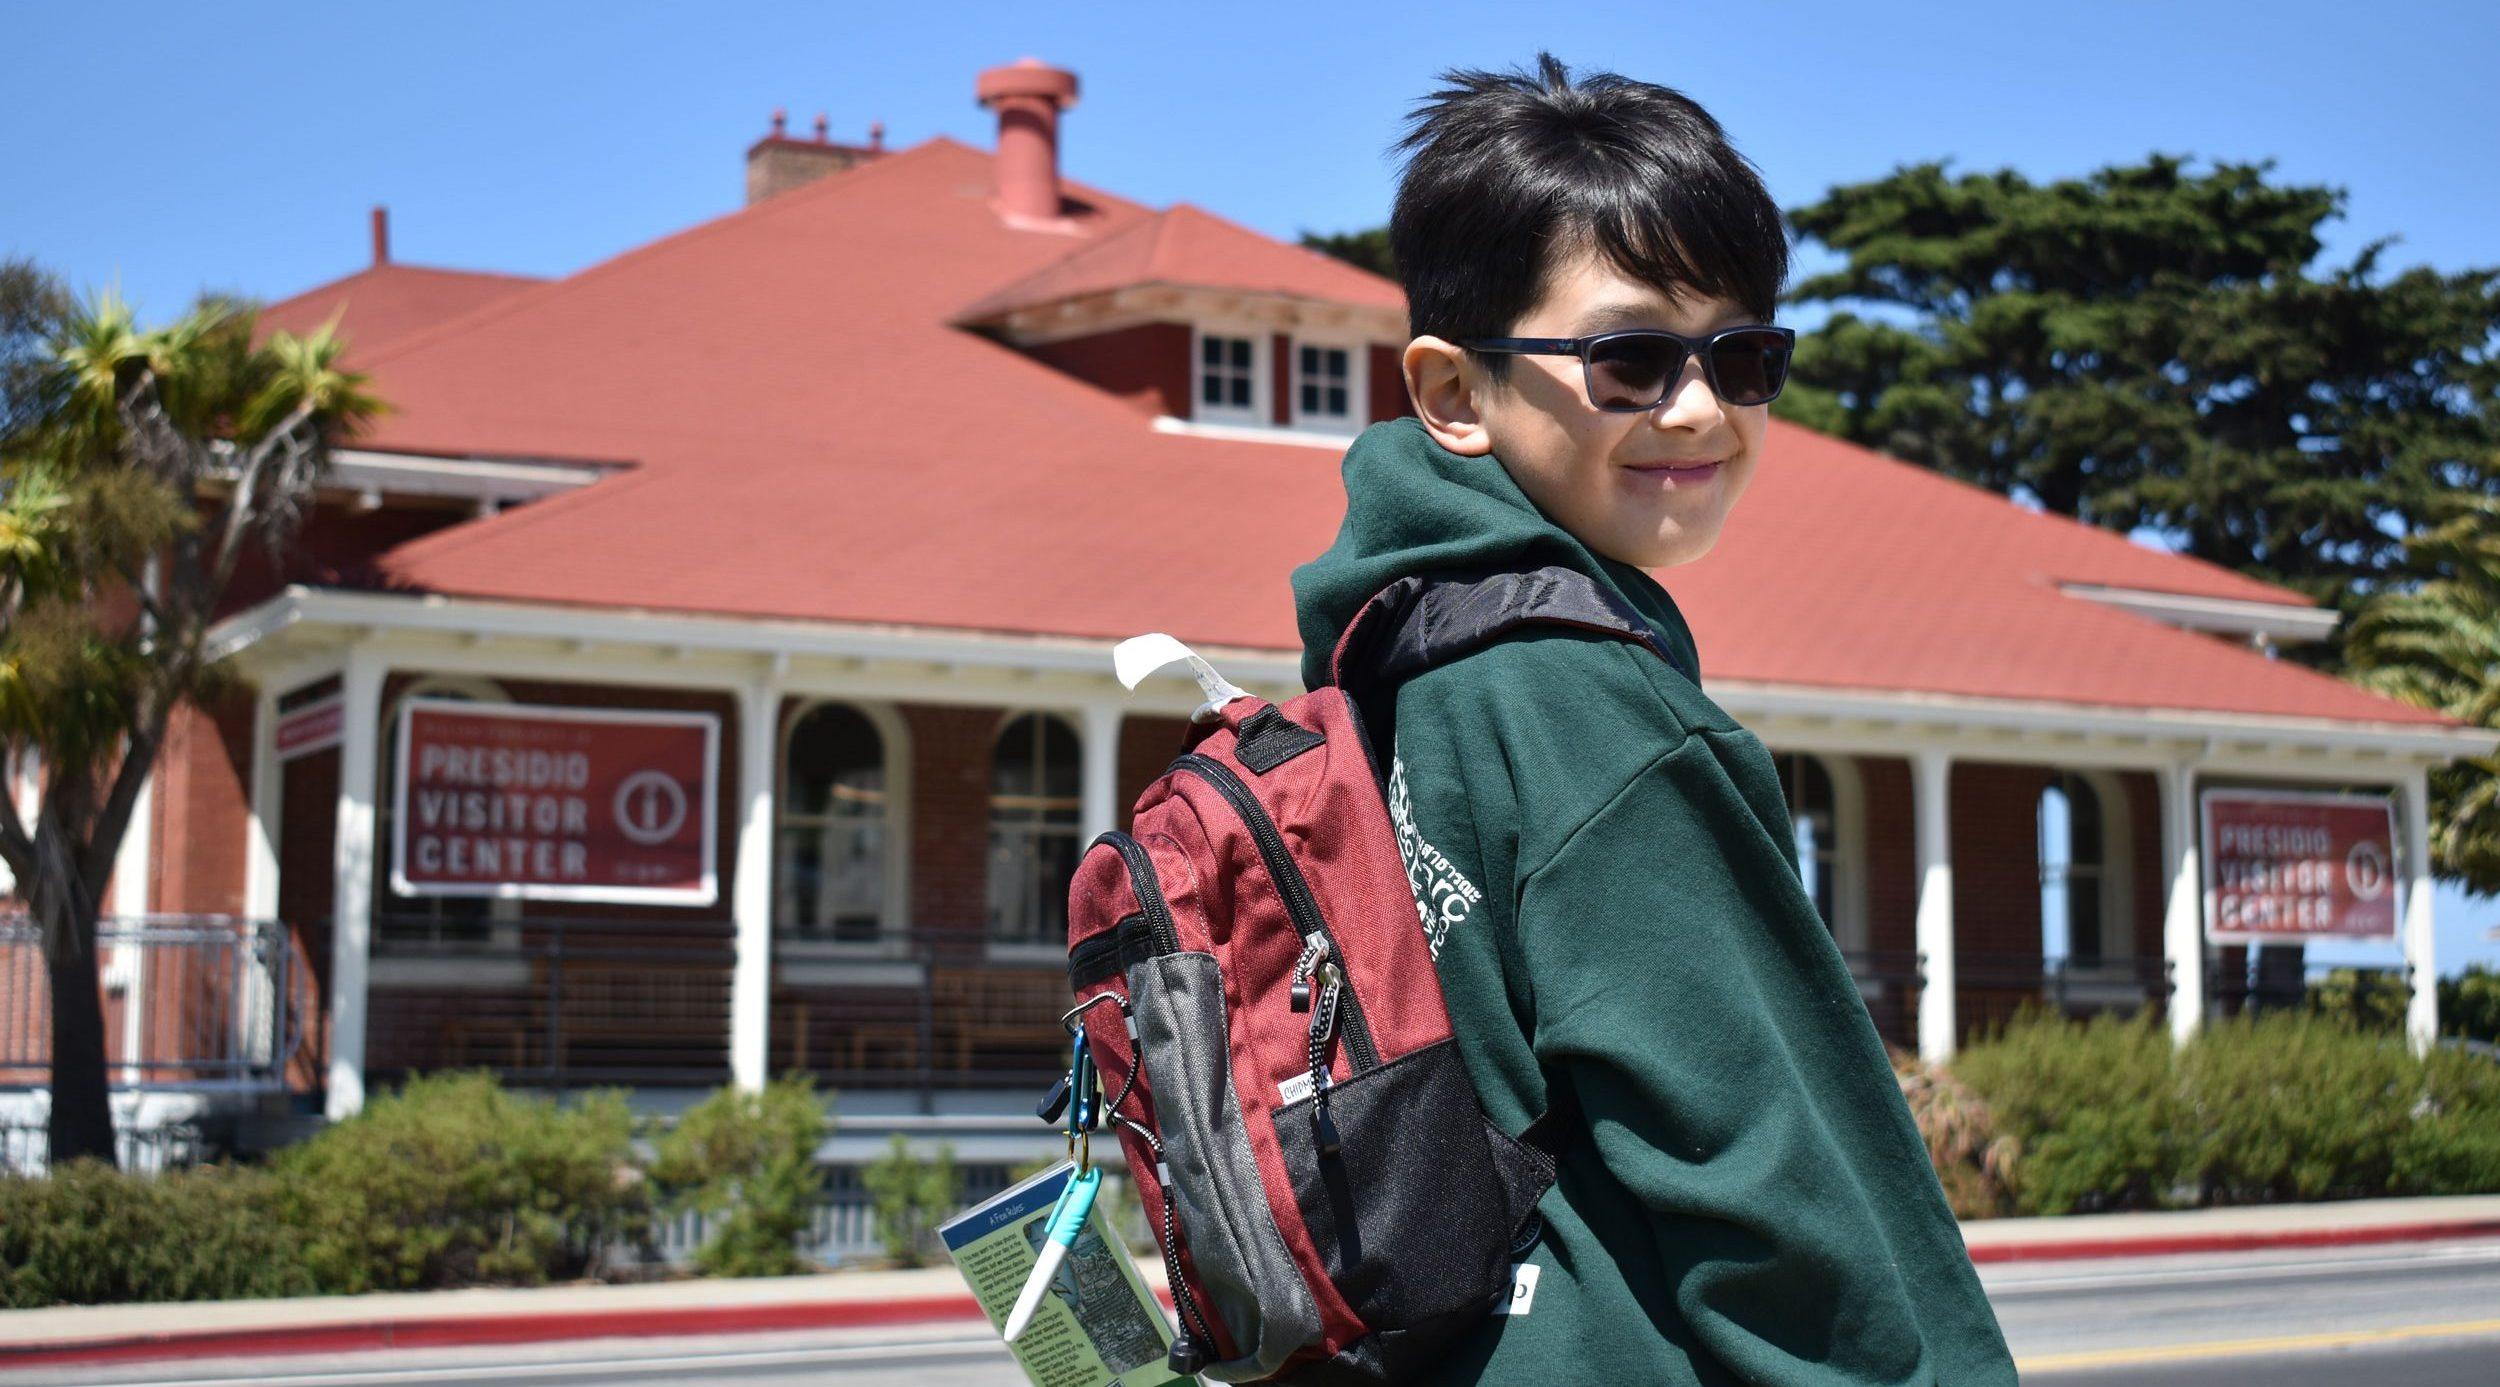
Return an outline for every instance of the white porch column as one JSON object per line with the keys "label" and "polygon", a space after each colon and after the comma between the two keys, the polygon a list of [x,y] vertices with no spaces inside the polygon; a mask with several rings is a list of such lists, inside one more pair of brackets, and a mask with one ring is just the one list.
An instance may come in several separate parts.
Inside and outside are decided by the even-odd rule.
{"label": "white porch column", "polygon": [[759,1090],[768,1079],[773,894],[772,855],[775,826],[781,666],[779,662],[743,687],[740,706],[739,787],[741,805],[732,906],[735,940],[731,1001],[731,1070],[738,1088]]}
{"label": "white porch column", "polygon": [[1117,704],[1087,704],[1083,710],[1082,798],[1080,846],[1117,826],[1119,808],[1116,802],[1119,735],[1124,710]]}
{"label": "white porch column", "polygon": [[1940,749],[1921,749],[1913,756],[1916,853],[1920,869],[1915,922],[1915,942],[1923,963],[1918,1022],[1920,1058],[1937,1064],[1951,1057],[1956,1043],[1956,990],[1948,793],[1950,756]]}
{"label": "white porch column", "polygon": [[2175,1044],[2184,1044],[2200,1030],[2206,1011],[2205,949],[2200,859],[2200,818],[2196,807],[2194,762],[2181,761],[2155,769],[2161,804],[2163,856],[2166,890],[2163,938],[2172,983],[2166,1012]]}
{"label": "white porch column", "polygon": [[[139,924],[152,910],[154,905],[152,871],[154,814],[153,803],[157,771],[153,768],[135,797],[129,823],[115,859],[112,879],[114,914]],[[146,1071],[136,1066],[145,1059],[147,1015],[149,1010],[148,949],[144,944],[126,941],[113,946],[111,962],[101,973],[105,984],[122,992],[123,1000],[120,1052],[124,1060],[117,1082],[134,1088],[144,1082]],[[159,770],[162,766],[163,750],[159,749]]]}
{"label": "white porch column", "polygon": [[[282,785],[275,747],[275,727],[278,716],[278,691],[274,684],[263,685],[255,701],[246,831],[246,866],[243,913],[256,932],[266,927],[277,949],[287,948],[285,931],[277,926],[277,866],[276,837]],[[279,1005],[271,972],[254,957],[238,961],[245,992],[235,1014],[237,1056],[261,1063],[274,1062],[271,1043]]]}
{"label": "white porch column", "polygon": [[2438,1028],[2434,916],[2434,883],[2429,851],[2427,769],[2418,763],[2407,770],[2402,789],[2405,841],[2402,941],[2413,987],[2405,1021],[2409,1048],[2417,1057],[2426,1054],[2436,1040]]}
{"label": "white porch column", "polygon": [[375,855],[375,804],[378,777],[380,697],[385,670],[378,655],[362,646],[350,650],[342,674],[343,692],[340,775],[334,850],[333,961],[329,1003],[331,1015],[326,1114],[334,1122],[358,1113],[363,1102]]}

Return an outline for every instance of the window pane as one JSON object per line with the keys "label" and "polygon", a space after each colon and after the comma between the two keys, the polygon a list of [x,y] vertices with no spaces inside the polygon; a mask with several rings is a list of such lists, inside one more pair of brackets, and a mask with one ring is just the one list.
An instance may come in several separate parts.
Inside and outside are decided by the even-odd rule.
{"label": "window pane", "polygon": [[2067,890],[2069,917],[2069,957],[2076,964],[2097,964],[2102,960],[2101,933],[2101,885],[2097,874],[2073,874],[2068,877]]}
{"label": "window pane", "polygon": [[1202,338],[1202,362],[1209,366],[1220,366],[1223,361],[1224,344],[1223,339],[1212,337]]}
{"label": "window pane", "polygon": [[883,742],[873,723],[855,707],[826,703],[809,710],[790,731],[785,770],[783,813],[821,814],[836,806],[882,811],[885,802]]}
{"label": "window pane", "polygon": [[2071,860],[2079,864],[2098,864],[2103,861],[2102,827],[2098,797],[2090,784],[2076,777],[2065,777],[2063,781],[2069,801]]}
{"label": "window pane", "polygon": [[1080,741],[1070,724],[1058,717],[1042,718],[1044,767],[1043,784],[1046,793],[1052,796],[1072,800],[1081,795],[1082,774]]}
{"label": "window pane", "polygon": [[1237,407],[1248,408],[1251,404],[1251,383],[1247,377],[1235,377],[1231,382],[1231,404]]}
{"label": "window pane", "polygon": [[1300,371],[1306,375],[1318,373],[1321,369],[1320,362],[1321,355],[1318,349],[1310,346],[1302,346],[1299,351]]}
{"label": "window pane", "polygon": [[1321,393],[1320,388],[1314,384],[1304,383],[1299,390],[1300,410],[1305,413],[1315,413],[1320,409]]}
{"label": "window pane", "polygon": [[1348,353],[1341,349],[1330,349],[1326,355],[1326,369],[1328,374],[1336,378],[1343,379],[1348,375],[1349,367]]}
{"label": "window pane", "polygon": [[1342,387],[1331,387],[1327,393],[1326,413],[1341,417],[1349,411],[1348,391]]}
{"label": "window pane", "polygon": [[1252,343],[1246,338],[1228,339],[1232,365],[1236,370],[1247,371],[1251,368],[1251,353]]}
{"label": "window pane", "polygon": [[1223,401],[1224,383],[1221,377],[1216,375],[1205,375],[1201,381],[1201,399],[1203,403],[1220,405]]}

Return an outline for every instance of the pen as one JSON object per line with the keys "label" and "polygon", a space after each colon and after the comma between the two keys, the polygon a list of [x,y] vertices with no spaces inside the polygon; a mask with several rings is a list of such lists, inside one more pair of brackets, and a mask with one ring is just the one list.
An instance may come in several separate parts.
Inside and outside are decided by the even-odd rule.
{"label": "pen", "polygon": [[1056,1203],[1037,1262],[1005,1323],[1004,1338],[1012,1342],[1026,1331],[1057,1271],[1090,1214],[1101,1178],[1101,1167],[1089,1167],[1073,1176]]}

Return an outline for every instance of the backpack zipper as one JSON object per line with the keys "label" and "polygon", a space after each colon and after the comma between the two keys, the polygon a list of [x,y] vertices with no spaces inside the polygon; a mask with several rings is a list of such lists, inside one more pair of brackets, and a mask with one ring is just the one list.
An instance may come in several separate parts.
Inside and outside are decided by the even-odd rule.
{"label": "backpack zipper", "polygon": [[[1227,766],[1198,752],[1184,753],[1166,769],[1186,770],[1205,780],[1222,794],[1251,832],[1298,932],[1307,942],[1315,935],[1327,943],[1327,952],[1341,960],[1345,957],[1274,823],[1262,809],[1250,788]],[[1348,974],[1342,982],[1342,1032],[1357,1071],[1375,1068],[1380,1061]],[[1323,1015],[1333,1029],[1338,1009],[1333,1007],[1314,1017],[1315,1044],[1325,1041],[1317,1024]],[[1334,987],[1322,989],[1324,994],[1334,992]]]}
{"label": "backpack zipper", "polygon": [[1089,845],[1089,849],[1108,843],[1121,856],[1131,878],[1134,890],[1157,940],[1159,952],[1169,954],[1181,951],[1177,928],[1146,850],[1128,833],[1113,828],[1102,833]]}

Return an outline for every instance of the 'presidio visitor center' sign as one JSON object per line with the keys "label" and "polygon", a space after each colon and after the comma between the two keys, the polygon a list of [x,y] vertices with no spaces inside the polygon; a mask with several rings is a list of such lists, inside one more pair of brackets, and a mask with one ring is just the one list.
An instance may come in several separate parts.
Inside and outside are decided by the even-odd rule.
{"label": "'presidio visitor center' sign", "polygon": [[505,705],[417,697],[404,702],[398,732],[393,821],[393,889],[403,894],[705,905],[716,901],[715,836],[719,719],[710,713]]}

